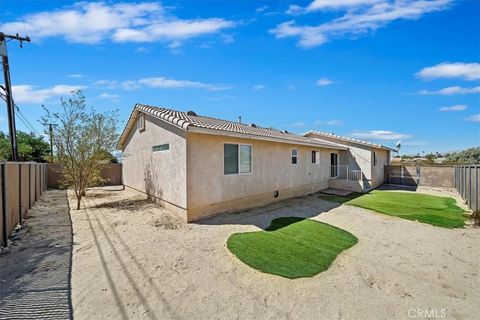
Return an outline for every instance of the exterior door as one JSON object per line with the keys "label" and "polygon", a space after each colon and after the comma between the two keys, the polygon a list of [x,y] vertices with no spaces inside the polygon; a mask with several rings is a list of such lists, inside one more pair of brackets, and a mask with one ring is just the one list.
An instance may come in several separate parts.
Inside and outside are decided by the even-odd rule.
{"label": "exterior door", "polygon": [[336,153],[331,153],[331,178],[335,178],[338,177],[338,154]]}

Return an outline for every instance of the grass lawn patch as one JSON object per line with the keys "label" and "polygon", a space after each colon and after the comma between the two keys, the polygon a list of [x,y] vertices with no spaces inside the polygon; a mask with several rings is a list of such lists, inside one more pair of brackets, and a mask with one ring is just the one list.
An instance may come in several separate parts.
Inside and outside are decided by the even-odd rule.
{"label": "grass lawn patch", "polygon": [[246,264],[262,272],[273,274],[292,279],[313,276],[328,269],[338,254],[356,244],[358,240],[355,236],[346,231],[328,224],[312,220],[295,217],[285,217],[272,220],[271,225],[266,229],[261,231],[232,234],[227,241],[227,248]]}
{"label": "grass lawn patch", "polygon": [[436,226],[448,228],[462,228],[465,224],[464,210],[457,206],[455,199],[447,197],[441,197],[417,193],[403,192],[393,192],[387,191],[375,190],[363,195],[353,194],[346,197],[337,196],[321,195],[320,198],[330,201],[338,202],[371,210],[385,214],[429,224]]}

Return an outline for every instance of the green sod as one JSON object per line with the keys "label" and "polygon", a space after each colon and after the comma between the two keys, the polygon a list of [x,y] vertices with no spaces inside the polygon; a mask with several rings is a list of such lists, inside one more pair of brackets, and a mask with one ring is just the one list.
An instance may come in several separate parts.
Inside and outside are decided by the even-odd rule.
{"label": "green sod", "polygon": [[227,248],[246,264],[262,272],[273,274],[292,279],[304,277],[310,277],[327,270],[338,254],[356,244],[358,239],[348,232],[327,224],[312,220],[294,217],[285,217],[272,220],[271,225],[264,231],[238,233],[231,235],[227,241]]}
{"label": "green sod", "polygon": [[429,224],[436,226],[448,228],[463,228],[465,221],[463,214],[464,210],[457,206],[455,199],[447,197],[441,197],[417,193],[401,192],[391,192],[375,190],[363,195],[354,194],[344,197],[339,196],[321,195],[320,198],[330,201],[338,202],[371,210],[385,214]]}

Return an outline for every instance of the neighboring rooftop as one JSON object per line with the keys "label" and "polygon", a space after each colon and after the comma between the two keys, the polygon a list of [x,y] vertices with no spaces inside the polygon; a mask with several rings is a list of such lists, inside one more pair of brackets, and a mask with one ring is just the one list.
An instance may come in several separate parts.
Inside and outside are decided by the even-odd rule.
{"label": "neighboring rooftop", "polygon": [[265,128],[252,124],[247,124],[197,115],[193,112],[183,112],[165,108],[140,104],[136,104],[134,109],[122,134],[117,147],[121,148],[129,131],[133,127],[139,112],[143,112],[172,125],[186,131],[193,131],[197,128],[218,131],[234,134],[245,135],[251,138],[257,137],[272,140],[278,140],[285,142],[296,144],[301,144],[314,145],[324,147],[329,147],[337,149],[347,149],[346,146],[332,142],[325,141],[321,141],[295,134],[270,128]]}
{"label": "neighboring rooftop", "polygon": [[311,130],[307,132],[303,135],[303,136],[307,137],[312,134],[323,137],[335,139],[340,141],[353,143],[367,146],[377,148],[389,150],[393,151],[397,151],[395,149],[379,144],[363,140],[356,139],[343,136],[336,135],[333,133],[322,132],[322,131]]}

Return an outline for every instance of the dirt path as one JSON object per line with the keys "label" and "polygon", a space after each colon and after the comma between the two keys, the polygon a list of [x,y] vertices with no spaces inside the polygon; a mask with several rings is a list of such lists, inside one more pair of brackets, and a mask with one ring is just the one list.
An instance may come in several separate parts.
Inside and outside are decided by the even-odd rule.
{"label": "dirt path", "polygon": [[[471,228],[450,230],[388,216],[353,207],[336,205],[313,196],[288,200],[239,214],[224,215],[198,223],[186,225],[169,212],[145,201],[143,196],[129,191],[94,190],[85,200],[83,210],[72,212],[75,243],[73,257],[72,295],[75,319],[323,319],[412,319],[433,310],[439,318],[445,312],[446,319],[476,319],[479,313],[480,255],[478,244],[480,240],[480,230]],[[243,264],[228,251],[225,244],[229,235],[235,232],[258,230],[267,227],[272,219],[280,216],[302,216],[326,222],[349,231],[359,237],[359,243],[339,256],[329,270],[314,277],[292,280],[261,273]]]}
{"label": "dirt path", "polygon": [[70,281],[72,234],[66,191],[50,190],[45,192],[29,212],[29,217],[26,221],[21,240],[17,240],[9,249],[9,253],[0,256],[0,319],[71,319],[72,311],[70,299]]}

